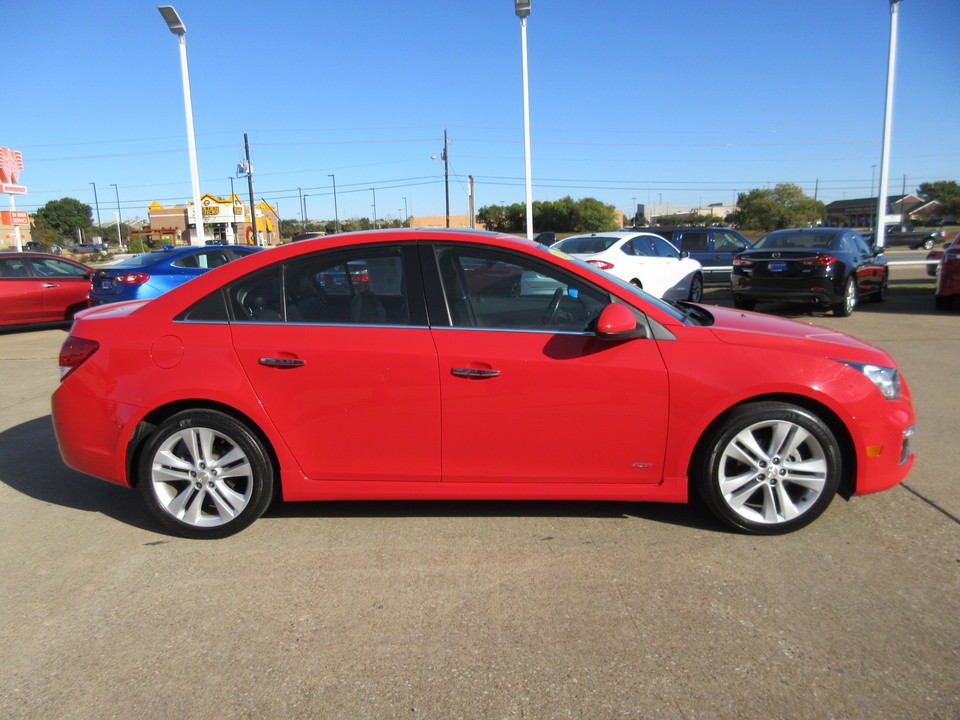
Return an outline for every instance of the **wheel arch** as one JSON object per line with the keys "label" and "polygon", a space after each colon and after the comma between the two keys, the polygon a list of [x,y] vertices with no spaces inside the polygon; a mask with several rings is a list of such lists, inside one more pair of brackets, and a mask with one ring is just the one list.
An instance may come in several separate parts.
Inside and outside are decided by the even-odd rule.
{"label": "wheel arch", "polygon": [[848,499],[854,494],[856,485],[857,463],[856,453],[851,434],[839,416],[828,406],[810,397],[789,393],[771,393],[746,398],[728,408],[719,414],[705,427],[698,440],[690,457],[688,467],[688,494],[692,488],[693,476],[698,462],[708,450],[711,439],[719,427],[734,411],[743,406],[761,402],[778,402],[794,405],[820,418],[828,427],[835,437],[840,449],[843,469],[838,491],[844,499]]}
{"label": "wheel arch", "polygon": [[182,399],[156,408],[149,413],[139,422],[132,435],[128,444],[125,462],[126,475],[130,486],[134,487],[138,485],[137,469],[143,449],[148,439],[157,427],[172,416],[184,411],[193,410],[205,410],[219,412],[243,424],[263,445],[273,470],[275,479],[274,492],[279,496],[281,482],[279,458],[269,437],[251,417],[231,406],[214,401],[203,399]]}

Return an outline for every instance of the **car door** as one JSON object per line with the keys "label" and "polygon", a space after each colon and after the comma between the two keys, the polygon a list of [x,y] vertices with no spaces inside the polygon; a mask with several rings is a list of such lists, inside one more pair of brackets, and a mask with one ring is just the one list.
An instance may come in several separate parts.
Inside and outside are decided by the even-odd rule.
{"label": "car door", "polygon": [[710,230],[704,228],[692,230],[678,230],[673,237],[673,244],[682,251],[688,253],[690,257],[702,264],[705,283],[715,280],[716,272],[713,267],[720,264],[720,258],[714,257],[711,246]]}
{"label": "car door", "polygon": [[844,237],[844,242],[853,257],[854,271],[856,273],[858,288],[861,295],[875,292],[880,289],[882,281],[886,268],[885,263],[881,262],[863,238],[858,233],[849,233]]}
{"label": "car door", "polygon": [[42,281],[33,276],[25,256],[18,254],[0,255],[0,322],[7,324],[34,322],[44,319],[42,307]]}
{"label": "car door", "polygon": [[[442,475],[445,483],[657,483],[662,477],[668,398],[667,374],[655,340],[611,342],[597,338],[592,330],[598,314],[610,299],[608,294],[575,275],[507,250],[441,244],[424,251],[424,266],[431,306],[431,321],[439,362],[442,420]],[[531,292],[507,291],[474,293],[467,284],[465,268],[483,263],[514,269],[509,274],[543,279]],[[556,289],[550,294],[539,291],[549,283]]]}
{"label": "car door", "polygon": [[308,478],[350,481],[438,481],[440,476],[440,396],[436,352],[426,318],[420,282],[405,263],[403,247],[379,245],[353,252],[341,250],[313,253],[302,258],[270,266],[230,285],[227,295],[236,320],[232,323],[233,342],[244,370],[264,408]]}
{"label": "car door", "polygon": [[86,305],[90,287],[90,274],[85,268],[57,258],[36,256],[29,259],[39,283],[42,294],[42,314],[44,319],[51,320],[67,319],[68,309]]}
{"label": "car door", "polygon": [[695,271],[699,269],[697,263],[681,258],[678,250],[669,242],[658,235],[651,235],[649,239],[652,245],[658,273],[657,281],[663,286],[658,296],[665,299],[686,299],[689,295],[692,278]]}
{"label": "car door", "polygon": [[[712,249],[709,265],[710,265],[709,276],[712,282],[726,284],[730,283],[730,276],[732,269],[733,258],[737,255],[750,247],[750,243],[742,236],[735,232],[724,229],[713,229]],[[708,270],[707,264],[701,261],[706,277]]]}

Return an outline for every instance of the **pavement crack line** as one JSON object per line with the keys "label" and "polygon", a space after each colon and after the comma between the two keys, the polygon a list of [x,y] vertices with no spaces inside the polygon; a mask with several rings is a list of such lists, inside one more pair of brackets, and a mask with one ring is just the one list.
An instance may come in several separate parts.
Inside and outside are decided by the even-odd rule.
{"label": "pavement crack line", "polygon": [[909,492],[941,513],[958,525],[960,525],[960,519],[936,503],[915,490],[905,483],[901,482],[900,485]]}

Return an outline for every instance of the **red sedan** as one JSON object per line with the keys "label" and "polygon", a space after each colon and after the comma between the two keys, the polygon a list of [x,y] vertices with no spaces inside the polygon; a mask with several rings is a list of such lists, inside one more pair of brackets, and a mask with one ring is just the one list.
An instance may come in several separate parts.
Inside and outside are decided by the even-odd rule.
{"label": "red sedan", "polygon": [[87,307],[92,269],[84,264],[50,254],[27,252],[0,252],[0,327],[69,321],[78,310]]}
{"label": "red sedan", "polygon": [[[237,260],[154,299],[87,309],[80,314],[59,355],[63,381],[53,397],[53,417],[62,457],[73,468],[121,485],[138,487],[150,510],[169,531],[195,538],[224,537],[251,524],[277,495],[288,501],[351,499],[544,499],[684,502],[695,491],[722,522],[741,531],[770,535],[800,528],[820,515],[836,495],[876,493],[902,481],[915,461],[909,444],[915,417],[907,386],[889,354],[843,333],[786,319],[688,303],[670,304],[551,249],[509,236],[468,232],[400,230],[334,236],[292,244]],[[498,267],[504,275],[539,278],[533,293],[511,282],[477,285],[469,279],[477,267]]]}

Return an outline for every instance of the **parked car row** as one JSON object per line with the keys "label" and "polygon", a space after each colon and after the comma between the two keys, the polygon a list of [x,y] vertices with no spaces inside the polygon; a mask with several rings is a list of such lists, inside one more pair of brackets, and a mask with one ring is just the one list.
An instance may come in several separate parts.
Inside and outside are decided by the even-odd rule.
{"label": "parked car row", "polygon": [[95,269],[81,262],[47,253],[31,252],[0,252],[0,327],[47,323],[63,323],[71,321],[76,313],[87,306],[126,300],[153,298],[213,268],[262,249],[254,246],[220,246],[194,247],[190,246],[157,250],[135,256],[104,269]]}

